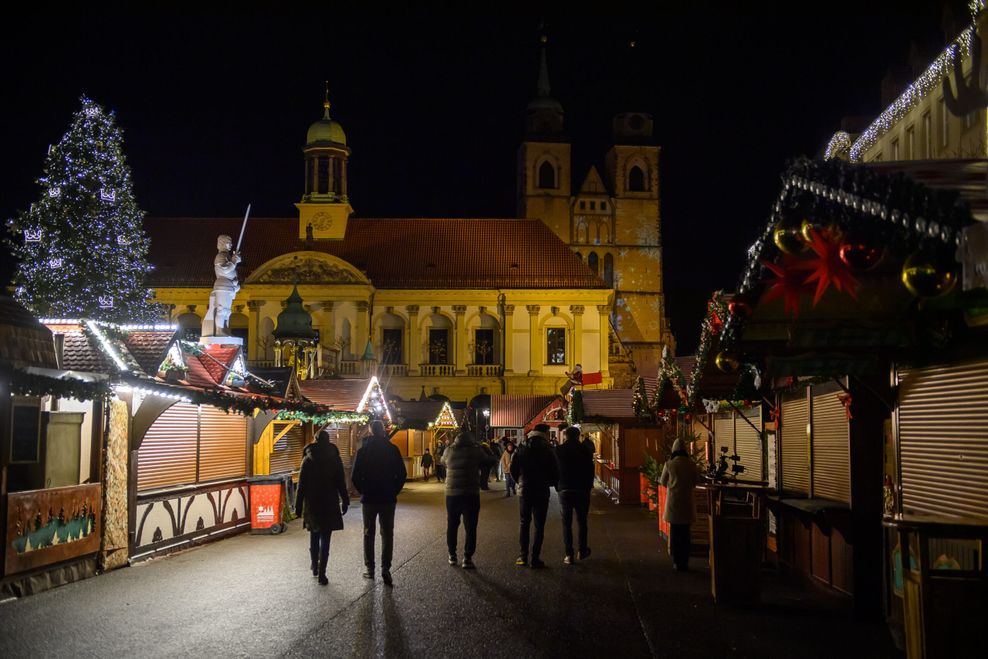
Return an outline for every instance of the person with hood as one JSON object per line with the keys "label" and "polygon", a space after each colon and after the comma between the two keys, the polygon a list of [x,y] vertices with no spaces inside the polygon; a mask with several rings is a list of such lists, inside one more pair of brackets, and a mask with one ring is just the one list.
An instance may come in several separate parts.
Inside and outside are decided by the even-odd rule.
{"label": "person with hood", "polygon": [[497,463],[491,452],[484,450],[476,441],[472,432],[464,430],[460,432],[455,441],[446,448],[440,461],[446,468],[445,491],[446,498],[448,563],[453,566],[457,565],[457,539],[461,517],[465,530],[464,557],[461,565],[465,569],[475,569],[472,557],[476,549],[477,527],[479,518],[480,500],[481,472]]}
{"label": "person with hood", "polygon": [[670,526],[670,542],[674,570],[687,571],[691,547],[690,526],[695,519],[695,512],[693,500],[693,491],[698,479],[697,467],[687,452],[682,439],[675,439],[670,459],[664,465],[659,482],[668,489],[663,518]]}
{"label": "person with hood", "polygon": [[303,525],[310,533],[310,553],[312,574],[318,577],[319,585],[328,585],[326,571],[332,530],[343,530],[343,515],[347,512],[350,502],[342,462],[338,448],[330,442],[329,433],[321,431],[314,442],[304,448],[294,506],[295,515],[303,519]]}
{"label": "person with hood", "polygon": [[373,579],[375,574],[375,532],[379,520],[382,540],[381,565],[381,575],[385,585],[392,585],[391,567],[393,552],[394,517],[398,493],[403,489],[407,476],[404,461],[398,448],[389,441],[383,421],[374,419],[370,424],[371,435],[366,438],[355,456],[351,477],[354,488],[361,494],[364,532],[363,542],[365,567],[364,578]]}
{"label": "person with hood", "polygon": [[[545,564],[540,558],[551,487],[555,487],[558,482],[558,467],[548,441],[549,427],[545,424],[538,424],[527,436],[527,445],[515,451],[511,461],[510,472],[521,488],[520,503],[520,553],[515,562],[516,566],[523,567],[530,564],[532,568],[542,568]],[[533,520],[535,527],[534,537],[531,544],[531,554],[529,554],[530,527]]]}
{"label": "person with hood", "polygon": [[565,552],[563,563],[571,566],[574,561],[574,548],[572,526],[574,511],[577,519],[579,547],[578,559],[583,560],[590,556],[591,551],[588,545],[588,516],[591,492],[594,481],[594,468],[593,459],[581,441],[580,429],[571,425],[564,432],[565,440],[555,451],[559,474],[558,492],[563,524],[563,535]]}

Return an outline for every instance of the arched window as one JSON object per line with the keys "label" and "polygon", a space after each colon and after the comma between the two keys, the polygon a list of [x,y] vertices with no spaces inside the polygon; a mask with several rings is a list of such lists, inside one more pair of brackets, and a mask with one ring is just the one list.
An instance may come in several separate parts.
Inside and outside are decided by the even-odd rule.
{"label": "arched window", "polygon": [[628,190],[630,191],[641,192],[646,190],[645,183],[645,176],[641,167],[637,165],[633,165],[629,171],[628,176]]}
{"label": "arched window", "polygon": [[556,188],[556,172],[552,163],[546,160],[539,166],[538,175],[538,188],[543,189],[552,189]]}
{"label": "arched window", "polygon": [[605,220],[597,224],[597,231],[598,235],[597,239],[599,244],[607,244],[610,242],[609,229],[609,223]]}
{"label": "arched window", "polygon": [[614,279],[613,256],[609,253],[604,256],[604,273],[603,278],[608,287],[614,288]]}
{"label": "arched window", "polygon": [[599,270],[598,255],[594,252],[590,252],[587,259],[587,263],[590,268],[595,275],[599,274]]}
{"label": "arched window", "polygon": [[586,222],[581,220],[578,223],[576,227],[576,242],[579,243],[584,244],[588,242],[588,228]]}

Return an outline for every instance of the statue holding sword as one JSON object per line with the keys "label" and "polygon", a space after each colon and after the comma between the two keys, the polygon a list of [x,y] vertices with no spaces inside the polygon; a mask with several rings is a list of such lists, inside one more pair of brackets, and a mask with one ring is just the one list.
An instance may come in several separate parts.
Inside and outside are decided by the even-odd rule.
{"label": "statue holding sword", "polygon": [[241,262],[240,248],[250,213],[250,205],[248,205],[237,244],[236,249],[233,249],[232,238],[227,235],[220,235],[217,239],[217,254],[214,259],[214,270],[216,277],[202,325],[202,337],[229,337],[229,322],[235,297],[240,288],[235,267]]}

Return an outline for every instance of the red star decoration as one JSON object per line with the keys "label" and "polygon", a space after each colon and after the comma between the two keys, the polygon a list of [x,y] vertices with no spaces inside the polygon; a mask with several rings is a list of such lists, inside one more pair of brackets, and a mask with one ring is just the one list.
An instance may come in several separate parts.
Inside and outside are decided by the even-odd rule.
{"label": "red star decoration", "polygon": [[844,263],[839,256],[840,246],[838,236],[827,230],[820,232],[810,227],[809,231],[811,239],[807,244],[817,256],[807,262],[806,267],[813,272],[806,278],[804,283],[809,284],[816,280],[817,284],[813,302],[814,308],[831,283],[837,291],[846,291],[852,298],[857,299],[857,288],[859,283]]}
{"label": "red star decoration", "polygon": [[806,262],[801,262],[789,256],[785,256],[781,266],[769,261],[762,261],[762,264],[776,275],[775,279],[770,279],[765,282],[768,287],[762,298],[761,303],[767,303],[780,297],[784,300],[784,312],[791,312],[794,317],[798,317],[799,311],[799,299],[801,294],[807,291],[805,271],[807,267]]}

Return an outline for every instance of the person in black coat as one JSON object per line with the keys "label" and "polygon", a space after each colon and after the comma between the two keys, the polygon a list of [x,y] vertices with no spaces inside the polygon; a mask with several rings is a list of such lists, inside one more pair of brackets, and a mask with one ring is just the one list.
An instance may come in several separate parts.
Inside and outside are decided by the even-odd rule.
{"label": "person in black coat", "polygon": [[347,511],[350,502],[346,484],[343,465],[338,448],[330,442],[329,433],[321,431],[314,442],[304,448],[294,506],[296,516],[303,518],[303,525],[310,533],[310,546],[311,568],[320,585],[328,585],[326,572],[332,530],[343,530],[343,516]]}
{"label": "person in black coat", "polygon": [[375,540],[376,526],[379,519],[382,539],[381,576],[386,585],[393,585],[390,570],[393,553],[393,539],[395,511],[398,493],[402,490],[407,478],[405,463],[398,448],[390,442],[383,421],[375,420],[370,423],[371,435],[366,438],[355,456],[351,477],[354,488],[361,493],[361,503],[365,536],[363,540],[365,568],[364,577],[373,580],[375,572]]}
{"label": "person in black coat", "polygon": [[531,546],[531,567],[536,568],[544,567],[544,563],[540,558],[550,494],[549,488],[557,485],[558,477],[557,465],[547,438],[549,427],[544,424],[538,424],[527,436],[527,444],[515,451],[511,461],[510,474],[520,483],[520,553],[515,563],[519,568],[529,565],[529,544],[531,521],[535,522],[535,531]]}
{"label": "person in black coat", "polygon": [[578,556],[581,560],[589,557],[590,551],[588,544],[588,516],[590,496],[594,481],[594,467],[592,454],[588,452],[580,437],[580,428],[569,426],[564,432],[565,441],[555,450],[555,457],[558,465],[559,479],[557,487],[563,523],[563,535],[565,551],[564,560],[565,565],[572,565],[574,558],[574,547],[572,527],[574,511],[577,519],[579,546]]}

